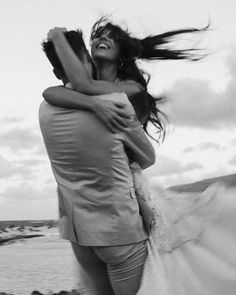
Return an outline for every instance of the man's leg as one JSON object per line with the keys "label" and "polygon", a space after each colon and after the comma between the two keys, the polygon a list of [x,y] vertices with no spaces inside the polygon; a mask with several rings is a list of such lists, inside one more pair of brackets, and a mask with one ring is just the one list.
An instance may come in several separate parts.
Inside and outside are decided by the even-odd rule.
{"label": "man's leg", "polygon": [[144,265],[147,255],[147,250],[146,243],[147,242],[143,241],[138,243],[127,245],[116,246],[102,247],[92,247],[94,251],[97,255],[100,258],[106,263],[108,275],[110,279],[112,287],[114,291],[115,295],[135,295],[139,288],[141,281],[143,270]]}
{"label": "man's leg", "polygon": [[79,275],[80,279],[79,286],[79,290],[81,295],[114,295],[107,272],[106,265],[94,252],[90,247],[84,246],[80,246],[75,243],[71,243],[76,257],[79,263],[79,269],[80,267]]}

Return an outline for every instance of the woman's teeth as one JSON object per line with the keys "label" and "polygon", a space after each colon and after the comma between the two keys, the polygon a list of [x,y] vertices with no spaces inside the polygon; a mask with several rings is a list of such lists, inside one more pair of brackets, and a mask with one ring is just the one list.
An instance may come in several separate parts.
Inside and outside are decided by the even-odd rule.
{"label": "woman's teeth", "polygon": [[109,49],[108,45],[101,43],[96,47],[98,48],[105,49]]}

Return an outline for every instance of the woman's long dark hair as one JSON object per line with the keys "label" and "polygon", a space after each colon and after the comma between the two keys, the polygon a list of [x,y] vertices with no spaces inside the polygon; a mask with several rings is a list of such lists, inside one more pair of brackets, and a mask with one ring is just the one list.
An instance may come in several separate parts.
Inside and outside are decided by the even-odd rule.
{"label": "woman's long dark hair", "polygon": [[150,76],[140,69],[137,65],[136,60],[176,60],[185,59],[193,61],[197,61],[204,57],[204,55],[200,54],[198,49],[190,48],[181,50],[168,48],[168,46],[173,37],[183,34],[201,32],[208,29],[209,25],[201,29],[194,28],[170,31],[165,33],[140,39],[132,37],[128,31],[122,29],[118,26],[111,23],[107,17],[101,17],[93,26],[91,36],[91,40],[102,35],[104,31],[108,31],[110,35],[119,46],[120,50],[120,63],[118,67],[118,80],[131,80],[135,81],[141,85],[143,89],[143,91],[133,99],[131,97],[131,102],[135,104],[136,102],[136,111],[143,122],[143,127],[146,133],[150,136],[147,130],[148,123],[152,123],[156,128],[158,133],[161,134],[163,130],[165,134],[165,128],[161,118],[166,118],[165,114],[162,113],[156,105],[164,100],[160,97],[153,97],[149,92],[148,94],[147,86],[150,79]]}

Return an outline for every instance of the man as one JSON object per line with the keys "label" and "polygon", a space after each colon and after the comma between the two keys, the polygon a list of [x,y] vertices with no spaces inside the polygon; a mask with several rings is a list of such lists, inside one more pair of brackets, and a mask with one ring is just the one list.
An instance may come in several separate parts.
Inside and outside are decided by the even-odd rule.
{"label": "man", "polygon": [[[100,295],[123,294],[135,294],[141,277],[146,254],[146,250],[144,242],[147,238],[134,190],[132,175],[125,150],[125,146],[131,150],[134,158],[144,168],[154,163],[154,153],[153,149],[140,125],[135,121],[131,121],[124,133],[114,131],[117,127],[122,130],[125,124],[116,113],[112,125],[108,123],[98,110],[102,110],[101,104],[108,103],[112,114],[118,112],[124,116],[126,112],[122,112],[122,104],[106,100],[117,100],[117,94],[95,97],[91,97],[76,93],[63,87],[50,88],[44,92],[44,97],[56,95],[62,98],[61,102],[69,99],[69,95],[77,95],[76,107],[80,104],[81,110],[63,108],[43,102],[40,107],[39,117],[41,129],[54,175],[58,185],[58,191],[60,218],[59,222],[63,237],[71,241],[74,250],[79,262],[89,276],[91,287],[90,291]],[[88,71],[91,72],[90,57],[83,42],[81,32],[65,32],[67,40]],[[48,42],[42,46],[54,68],[55,75],[63,81],[64,85],[68,85],[68,80],[53,47],[52,43]],[[119,94],[120,98],[125,94]],[[114,132],[110,132],[108,126]]]}

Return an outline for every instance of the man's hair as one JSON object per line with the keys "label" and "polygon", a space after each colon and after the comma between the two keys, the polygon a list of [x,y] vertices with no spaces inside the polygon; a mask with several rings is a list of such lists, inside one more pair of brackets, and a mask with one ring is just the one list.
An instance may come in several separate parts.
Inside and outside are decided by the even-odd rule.
{"label": "man's hair", "polygon": [[[95,72],[96,70],[95,65],[86,47],[83,39],[83,35],[81,30],[72,30],[64,33],[67,40],[72,49],[75,53],[78,58],[83,61],[83,60],[86,55],[87,60],[92,63],[93,76],[96,76]],[[42,47],[46,55],[54,69],[59,73],[61,77],[66,77],[66,74],[59,58],[54,47],[53,42],[49,41],[42,43]]]}

